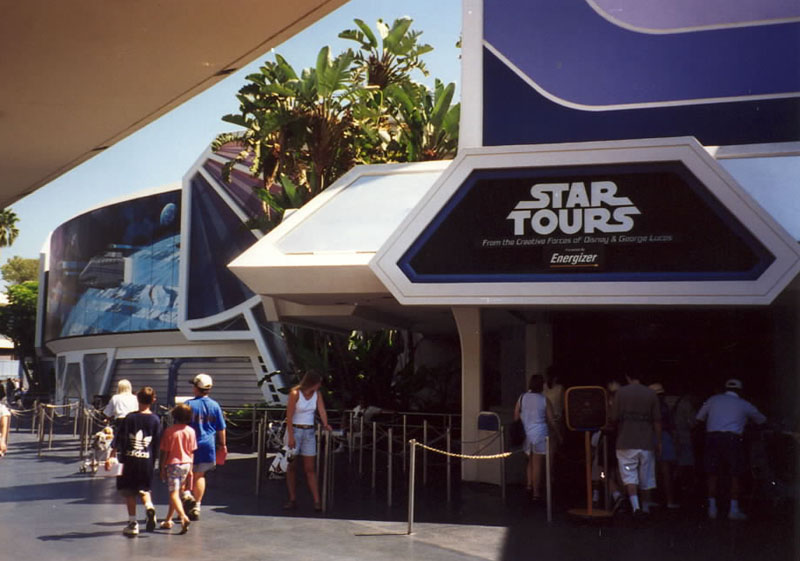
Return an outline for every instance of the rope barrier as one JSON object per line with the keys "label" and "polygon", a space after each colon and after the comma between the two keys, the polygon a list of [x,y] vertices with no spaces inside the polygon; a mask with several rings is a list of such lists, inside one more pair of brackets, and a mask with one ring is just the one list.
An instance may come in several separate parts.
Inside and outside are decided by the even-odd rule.
{"label": "rope barrier", "polygon": [[449,452],[425,445],[419,442],[413,442],[414,445],[427,450],[447,456],[463,459],[480,460],[487,459],[497,459],[506,458],[512,455],[514,452],[505,452],[500,454],[488,455],[472,455]]}

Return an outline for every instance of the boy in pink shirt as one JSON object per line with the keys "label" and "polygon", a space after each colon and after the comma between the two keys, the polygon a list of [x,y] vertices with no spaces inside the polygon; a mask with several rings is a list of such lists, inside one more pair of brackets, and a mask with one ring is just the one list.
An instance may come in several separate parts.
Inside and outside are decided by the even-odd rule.
{"label": "boy in pink shirt", "polygon": [[167,483],[170,494],[169,503],[169,509],[165,519],[161,524],[161,528],[170,529],[173,525],[172,518],[177,512],[181,521],[181,534],[185,534],[188,530],[190,521],[185,512],[180,498],[181,491],[191,477],[194,452],[197,448],[196,435],[194,429],[187,425],[191,422],[192,410],[188,405],[180,404],[173,408],[171,412],[174,423],[163,432],[160,448],[160,461],[161,479]]}

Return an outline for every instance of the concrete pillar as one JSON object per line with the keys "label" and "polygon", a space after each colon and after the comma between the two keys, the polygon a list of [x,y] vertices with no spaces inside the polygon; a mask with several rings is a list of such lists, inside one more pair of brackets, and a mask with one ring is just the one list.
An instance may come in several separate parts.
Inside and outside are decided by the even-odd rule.
{"label": "concrete pillar", "polygon": [[[481,310],[477,307],[455,307],[451,309],[458,329],[461,349],[462,379],[461,441],[471,442],[478,440],[477,416],[482,407],[482,343]],[[476,481],[478,477],[476,462],[462,462],[462,479],[466,481]],[[477,450],[477,445],[463,445],[462,453],[470,454]]]}

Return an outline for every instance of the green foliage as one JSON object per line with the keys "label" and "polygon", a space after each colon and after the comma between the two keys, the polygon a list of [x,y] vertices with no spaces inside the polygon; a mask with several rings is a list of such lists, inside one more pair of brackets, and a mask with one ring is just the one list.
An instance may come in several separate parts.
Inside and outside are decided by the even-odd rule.
{"label": "green foliage", "polygon": [[334,57],[327,46],[320,49],[314,66],[298,72],[281,54],[263,64],[257,72],[246,77],[247,83],[238,91],[239,112],[224,116],[223,121],[242,127],[243,131],[220,134],[211,145],[214,151],[231,142],[239,146],[238,155],[224,166],[223,174],[227,181],[235,164],[245,164],[253,176],[262,179],[256,195],[263,201],[264,216],[248,225],[268,231],[280,221],[286,209],[297,208],[318,194],[356,164],[428,160],[454,157],[457,145],[459,105],[452,105],[455,84],[444,85],[437,81],[433,92],[413,81],[413,73],[428,74],[422,56],[432,50],[432,46],[420,42],[421,31],[411,30],[411,18],[399,18],[390,26],[382,20],[377,21],[377,34],[359,18],[355,20],[356,28],[343,31],[339,36],[357,43],[357,51],[348,49]]}
{"label": "green foliage", "polygon": [[39,260],[35,259],[23,258],[19,256],[12,256],[4,265],[0,266],[0,273],[4,281],[10,285],[17,285],[27,281],[34,281],[38,279],[39,265]]}
{"label": "green foliage", "polygon": [[0,334],[6,336],[14,343],[17,355],[22,362],[28,376],[31,377],[31,373],[27,371],[27,364],[24,359],[28,358],[35,359],[35,341],[38,288],[38,281],[25,281],[20,284],[9,286],[7,290],[8,304],[0,309]]}

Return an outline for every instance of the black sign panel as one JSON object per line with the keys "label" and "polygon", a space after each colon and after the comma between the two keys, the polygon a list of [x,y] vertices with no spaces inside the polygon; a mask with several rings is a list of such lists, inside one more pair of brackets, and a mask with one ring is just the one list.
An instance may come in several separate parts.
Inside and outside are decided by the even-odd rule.
{"label": "black sign panel", "polygon": [[599,386],[577,386],[568,389],[565,393],[565,415],[567,426],[570,430],[581,431],[590,431],[597,430],[605,426],[607,421],[607,395],[605,389]]}
{"label": "black sign panel", "polygon": [[775,258],[682,163],[678,162],[474,170],[397,263],[412,283],[450,282],[692,281],[757,279]]}

